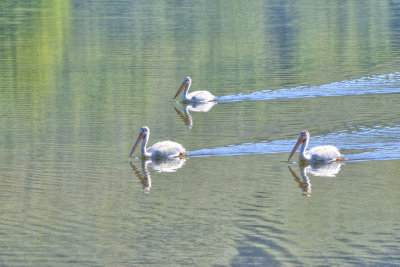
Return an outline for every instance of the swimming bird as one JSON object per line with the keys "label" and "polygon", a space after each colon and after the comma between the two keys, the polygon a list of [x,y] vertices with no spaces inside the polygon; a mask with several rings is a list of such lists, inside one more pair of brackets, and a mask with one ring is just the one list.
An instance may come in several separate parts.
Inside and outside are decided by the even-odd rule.
{"label": "swimming bird", "polygon": [[288,162],[301,144],[300,153],[299,157],[300,161],[315,162],[328,162],[341,160],[340,156],[342,156],[337,147],[329,145],[319,146],[310,149],[310,150],[306,151],[310,137],[310,133],[306,130],[300,131],[299,137],[288,159]]}
{"label": "swimming bird", "polygon": [[205,91],[196,91],[188,94],[191,84],[192,81],[190,77],[186,77],[183,81],[182,85],[180,87],[174,97],[174,99],[178,96],[183,89],[184,89],[182,98],[184,102],[191,102],[202,103],[212,101],[215,99],[215,96],[210,93],[211,92]]}
{"label": "swimming bird", "polygon": [[141,153],[142,157],[149,158],[168,158],[177,157],[185,155],[185,148],[180,144],[175,142],[169,141],[164,141],[155,143],[154,145],[147,149],[147,145],[149,138],[150,134],[150,130],[147,126],[143,126],[140,130],[139,135],[131,151],[130,155],[131,157],[141,140],[142,142],[141,149]]}

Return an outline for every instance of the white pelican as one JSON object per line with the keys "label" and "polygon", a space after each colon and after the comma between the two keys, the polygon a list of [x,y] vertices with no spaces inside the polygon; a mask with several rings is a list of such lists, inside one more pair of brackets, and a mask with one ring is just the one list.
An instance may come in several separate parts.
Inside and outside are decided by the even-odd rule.
{"label": "white pelican", "polygon": [[310,136],[309,132],[306,130],[300,131],[299,137],[288,159],[288,162],[296,151],[299,145],[301,144],[300,153],[299,157],[300,161],[315,162],[328,162],[341,160],[341,154],[338,148],[330,145],[319,146],[309,149],[311,150],[306,151],[308,144]]}
{"label": "white pelican", "polygon": [[190,90],[191,82],[192,82],[190,77],[186,77],[183,81],[182,85],[181,85],[176,94],[174,97],[174,99],[178,96],[183,89],[184,89],[183,94],[183,98],[182,98],[184,102],[191,102],[202,103],[212,101],[215,99],[215,96],[210,93],[211,92],[205,91],[196,91],[188,94],[189,88]]}
{"label": "white pelican", "polygon": [[131,151],[130,155],[131,157],[140,141],[144,140],[143,141],[141,147],[141,153],[142,157],[149,158],[169,158],[181,156],[185,155],[185,151],[184,147],[180,144],[175,142],[169,141],[164,141],[155,143],[154,145],[147,149],[146,147],[149,139],[150,134],[150,130],[147,126],[143,126],[140,130],[139,135]]}

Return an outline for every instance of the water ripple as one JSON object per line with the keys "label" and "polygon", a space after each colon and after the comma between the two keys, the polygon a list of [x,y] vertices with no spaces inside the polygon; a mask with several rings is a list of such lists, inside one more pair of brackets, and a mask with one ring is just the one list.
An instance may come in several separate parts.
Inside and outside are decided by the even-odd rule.
{"label": "water ripple", "polygon": [[[310,142],[310,147],[329,144],[339,147],[349,160],[361,161],[359,160],[385,160],[400,159],[400,129],[400,125],[392,127],[374,128],[366,128],[362,127],[356,130],[347,130],[338,132],[334,132],[324,136],[312,136]],[[256,143],[252,142],[209,149],[205,149],[188,152],[193,157],[218,156],[228,156],[254,154],[265,154],[290,152],[297,139],[284,139],[282,140],[276,140],[268,142],[264,142]]]}
{"label": "water ripple", "polygon": [[216,102],[234,102],[250,100],[254,101],[279,99],[300,98],[320,97],[331,96],[347,96],[356,95],[377,94],[400,93],[400,72],[395,72],[397,73],[377,75],[350,80],[346,80],[317,86],[300,86],[292,88],[273,90],[265,90],[254,92],[247,94],[242,94],[222,96],[216,98]]}

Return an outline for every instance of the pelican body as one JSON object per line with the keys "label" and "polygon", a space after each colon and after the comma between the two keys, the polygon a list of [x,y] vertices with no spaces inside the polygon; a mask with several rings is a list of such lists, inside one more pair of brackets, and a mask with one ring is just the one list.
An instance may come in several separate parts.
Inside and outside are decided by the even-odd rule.
{"label": "pelican body", "polygon": [[314,147],[306,151],[309,142],[310,136],[309,132],[306,129],[299,133],[299,137],[288,159],[289,161],[301,143],[301,145],[299,157],[300,161],[313,162],[330,162],[334,161],[341,160],[341,154],[338,148],[334,146],[328,145]]}
{"label": "pelican body", "polygon": [[149,158],[171,158],[185,155],[185,148],[180,144],[175,142],[169,141],[164,141],[155,143],[154,145],[147,149],[147,145],[149,138],[150,134],[150,130],[147,126],[143,126],[140,130],[139,135],[131,151],[130,156],[132,156],[138,145],[142,140],[141,149],[141,153],[142,157]]}
{"label": "pelican body", "polygon": [[205,91],[196,91],[188,94],[189,88],[190,90],[191,82],[192,82],[190,77],[186,77],[183,81],[182,85],[180,87],[174,97],[174,99],[179,95],[182,90],[183,90],[183,96],[182,98],[184,102],[188,102],[203,103],[215,100],[215,96],[210,93],[211,92]]}

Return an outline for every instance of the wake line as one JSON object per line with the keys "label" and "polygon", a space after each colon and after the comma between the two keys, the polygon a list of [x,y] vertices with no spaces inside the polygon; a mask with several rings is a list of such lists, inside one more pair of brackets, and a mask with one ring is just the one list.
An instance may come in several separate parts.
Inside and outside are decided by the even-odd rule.
{"label": "wake line", "polygon": [[300,86],[286,89],[270,90],[264,90],[247,94],[243,94],[231,95],[216,97],[215,102],[233,102],[250,100],[251,101],[280,99],[303,98],[330,96],[345,96],[356,95],[377,94],[400,93],[400,71],[392,74],[387,74],[377,75],[350,80],[346,80],[323,85],[306,87],[308,86]]}
{"label": "wake line", "polygon": [[[400,125],[394,127],[374,128],[362,128],[357,132],[348,130],[329,134],[325,136],[311,136],[310,144],[310,148],[320,145],[332,145],[336,146],[341,150],[360,150],[359,153],[348,154],[344,153],[346,158],[353,161],[374,160],[383,160],[400,159],[400,126]],[[290,153],[297,139],[290,140],[277,140],[266,142],[255,143],[251,142],[210,149],[204,149],[189,152],[190,157],[230,156],[257,154]],[[285,156],[283,159],[286,160]]]}

